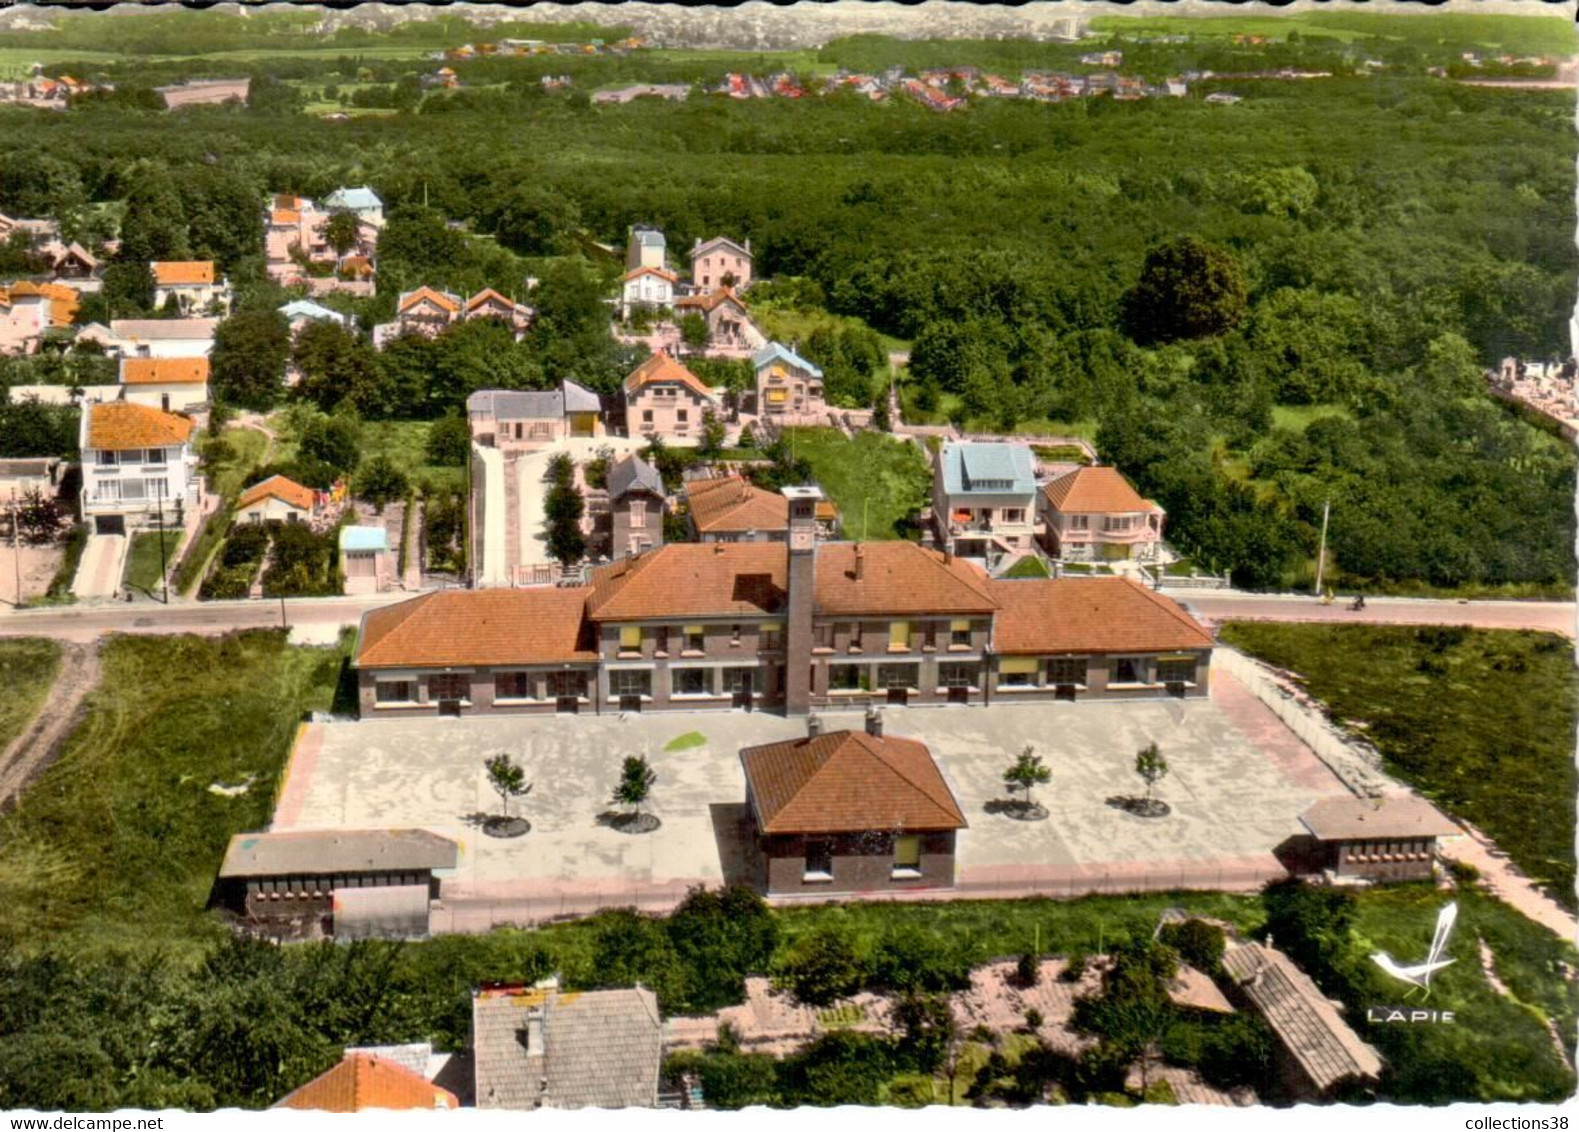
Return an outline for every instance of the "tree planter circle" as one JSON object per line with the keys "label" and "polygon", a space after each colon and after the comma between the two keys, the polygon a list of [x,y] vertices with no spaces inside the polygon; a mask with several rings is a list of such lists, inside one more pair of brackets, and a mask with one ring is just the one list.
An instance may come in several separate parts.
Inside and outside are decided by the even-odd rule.
{"label": "tree planter circle", "polygon": [[1106,803],[1136,817],[1154,819],[1166,817],[1171,814],[1171,806],[1161,799],[1126,796],[1109,798]]}
{"label": "tree planter circle", "polygon": [[1018,821],[1029,822],[1046,820],[1050,816],[1048,810],[1040,803],[1028,803],[1022,800],[1008,800],[996,799],[986,805],[987,812],[1009,818]]}
{"label": "tree planter circle", "polygon": [[529,821],[519,817],[500,817],[496,816],[488,818],[483,824],[482,828],[485,835],[497,838],[514,838],[526,834],[531,828]]}
{"label": "tree planter circle", "polygon": [[598,816],[598,823],[617,832],[628,834],[641,834],[653,832],[661,827],[662,823],[658,816],[648,813],[621,813],[607,812]]}

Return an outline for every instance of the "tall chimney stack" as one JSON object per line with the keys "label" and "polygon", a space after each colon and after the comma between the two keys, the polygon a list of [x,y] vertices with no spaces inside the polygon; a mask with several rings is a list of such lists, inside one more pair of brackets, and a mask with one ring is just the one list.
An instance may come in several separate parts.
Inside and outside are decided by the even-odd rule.
{"label": "tall chimney stack", "polygon": [[864,578],[864,549],[858,542],[854,549],[854,577],[858,582]]}
{"label": "tall chimney stack", "polygon": [[865,717],[865,730],[869,736],[879,739],[883,738],[884,732],[883,714],[877,707],[868,707]]}
{"label": "tall chimney stack", "polygon": [[813,625],[815,614],[816,503],[822,499],[822,492],[815,485],[785,486],[781,493],[786,497],[788,510],[788,562],[784,676],[786,714],[792,716],[809,712],[813,688]]}

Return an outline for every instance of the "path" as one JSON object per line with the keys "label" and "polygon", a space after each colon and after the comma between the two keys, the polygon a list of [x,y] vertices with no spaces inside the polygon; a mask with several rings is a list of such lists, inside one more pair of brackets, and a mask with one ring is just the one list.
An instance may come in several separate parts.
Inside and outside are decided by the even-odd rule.
{"label": "path", "polygon": [[86,643],[112,632],[159,634],[221,634],[239,629],[280,628],[283,620],[287,626],[356,626],[364,611],[408,599],[411,594],[396,590],[384,594],[260,601],[245,600],[198,602],[172,597],[171,605],[114,602],[84,603],[66,607],[41,606],[19,611],[0,605],[0,637],[31,636]]}
{"label": "path", "polygon": [[1511,860],[1482,832],[1466,822],[1455,818],[1467,835],[1440,842],[1439,852],[1445,859],[1471,865],[1479,872],[1481,885],[1496,897],[1565,940],[1575,939],[1576,919],[1546,894],[1512,864]]}
{"label": "path", "polygon": [[129,540],[126,535],[104,535],[92,534],[88,538],[73,585],[73,591],[79,598],[114,597],[120,589]]}
{"label": "path", "polygon": [[1499,977],[1495,968],[1495,954],[1482,936],[1478,941],[1478,954],[1484,976],[1495,991],[1512,1002],[1530,1011],[1538,1017],[1547,1031],[1558,1057],[1571,1071],[1573,1067],[1565,1044],[1554,1022],[1540,1011],[1521,1001]]}
{"label": "path", "polygon": [[1533,630],[1557,633],[1572,638],[1575,634],[1576,607],[1573,602],[1500,600],[1484,601],[1376,597],[1367,599],[1365,610],[1351,611],[1345,599],[1326,606],[1313,596],[1290,594],[1257,594],[1234,591],[1202,591],[1170,589],[1165,584],[1163,592],[1209,626],[1227,620],[1251,620],[1361,624],[1398,624],[1467,626],[1486,629]]}
{"label": "path", "polygon": [[97,642],[89,644],[66,644],[63,648],[61,667],[43,705],[27,729],[0,754],[0,812],[14,805],[24,789],[52,760],[83,714],[85,697],[97,684],[101,675]]}

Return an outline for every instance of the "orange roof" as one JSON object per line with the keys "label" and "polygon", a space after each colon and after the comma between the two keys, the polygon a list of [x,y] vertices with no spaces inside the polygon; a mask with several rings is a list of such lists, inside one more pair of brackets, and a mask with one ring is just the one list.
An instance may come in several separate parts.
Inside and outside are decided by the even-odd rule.
{"label": "orange roof", "polygon": [[301,198],[292,194],[276,194],[273,199],[274,209],[299,210],[304,202]]}
{"label": "orange roof", "polygon": [[629,281],[646,274],[655,275],[672,283],[678,281],[678,275],[665,269],[648,265],[631,270],[623,277],[623,281]]}
{"label": "orange roof", "polygon": [[1160,511],[1156,505],[1143,499],[1116,468],[1108,466],[1096,466],[1076,469],[1048,483],[1043,489],[1044,495],[1056,510],[1067,513],[1124,513]]}
{"label": "orange roof", "polygon": [[696,308],[709,313],[727,300],[744,311],[744,306],[731,289],[727,287],[699,295],[689,295],[676,300],[676,308]]}
{"label": "orange roof", "polygon": [[215,280],[215,268],[212,261],[155,261],[151,266],[156,285],[166,286],[173,285],[212,285]]}
{"label": "orange roof", "polygon": [[1003,611],[994,621],[994,649],[1001,654],[1108,653],[1212,649],[1214,642],[1209,633],[1176,603],[1133,580],[1117,577],[1062,578],[1054,579],[991,581],[991,591]]}
{"label": "orange roof", "polygon": [[272,211],[270,221],[275,225],[292,225],[299,224],[301,220],[301,214],[299,210],[279,208]]}
{"label": "orange roof", "polygon": [[[402,296],[399,306],[399,311],[404,312],[424,301],[430,301],[449,313],[457,313],[460,308],[460,302],[456,297],[427,286],[423,286]],[[348,265],[351,258],[365,258],[363,257],[348,257],[347,261]]]}
{"label": "orange roof", "polygon": [[596,660],[596,655],[584,614],[589,592],[584,586],[575,588],[456,590],[440,591],[368,612],[363,618],[356,662],[358,668],[399,667],[433,667],[557,663]]}
{"label": "orange roof", "polygon": [[120,450],[172,446],[185,443],[193,431],[193,421],[187,417],[128,402],[117,401],[89,405],[88,448],[96,450]]}
{"label": "orange roof", "polygon": [[37,283],[24,280],[0,286],[0,306],[10,306],[16,298],[31,297],[42,297],[50,300],[49,313],[50,324],[54,328],[62,328],[71,326],[80,305],[80,296],[76,290],[63,284],[51,283]]}
{"label": "orange roof", "polygon": [[[819,544],[816,553],[816,610],[819,615],[929,614],[986,613],[998,608],[983,571],[958,557],[948,561],[943,554],[905,541]],[[856,577],[857,556],[861,563],[861,578]]]}
{"label": "orange roof", "polygon": [[457,1109],[460,1103],[453,1093],[430,1082],[415,1072],[387,1059],[365,1052],[349,1053],[341,1062],[278,1102],[275,1108],[347,1113],[376,1109],[393,1110],[432,1110]]}
{"label": "orange roof", "polygon": [[465,309],[468,313],[490,302],[494,302],[513,310],[517,304],[495,290],[487,288],[470,297],[465,304]]}
{"label": "orange roof", "polygon": [[274,475],[248,488],[242,493],[236,505],[238,509],[243,509],[269,498],[277,499],[303,511],[312,511],[315,496],[312,490],[282,475]]}
{"label": "orange roof", "polygon": [[743,478],[734,475],[686,482],[684,490],[692,521],[699,533],[762,531],[788,531],[788,500],[782,495],[755,487]]}
{"label": "orange roof", "polygon": [[210,362],[207,357],[182,357],[178,358],[122,358],[120,365],[120,380],[123,385],[164,384],[204,384],[209,380]]}
{"label": "orange roof", "polygon": [[672,382],[682,384],[704,398],[712,400],[714,395],[707,386],[684,366],[666,353],[656,352],[629,374],[625,380],[624,387],[627,394],[634,394],[646,386],[657,383]]}
{"label": "orange roof", "polygon": [[967,824],[958,804],[924,743],[896,737],[875,738],[863,732],[844,731],[743,749],[740,753],[759,827],[767,834],[805,834],[958,830]]}
{"label": "orange roof", "polygon": [[593,574],[587,615],[596,621],[627,621],[690,616],[756,616],[779,613],[786,606],[788,551],[784,543],[700,543],[667,544],[654,551],[602,567]]}

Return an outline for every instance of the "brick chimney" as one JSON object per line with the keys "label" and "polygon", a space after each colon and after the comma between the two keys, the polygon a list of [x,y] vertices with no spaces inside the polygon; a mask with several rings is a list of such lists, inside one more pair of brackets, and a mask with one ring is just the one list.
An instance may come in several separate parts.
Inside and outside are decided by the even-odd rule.
{"label": "brick chimney", "polygon": [[863,580],[864,576],[864,551],[861,545],[857,543],[854,549],[854,578],[858,581]]}
{"label": "brick chimney", "polygon": [[865,717],[865,729],[867,734],[873,738],[882,739],[884,735],[883,713],[876,707],[868,707]]}
{"label": "brick chimney", "polygon": [[785,637],[785,709],[787,716],[809,712],[812,692],[812,654],[815,601],[816,505],[823,493],[815,486],[787,486],[781,490],[788,502],[788,532],[787,615]]}
{"label": "brick chimney", "polygon": [[823,732],[823,723],[820,716],[814,713],[809,713],[807,717],[807,738],[818,738]]}

